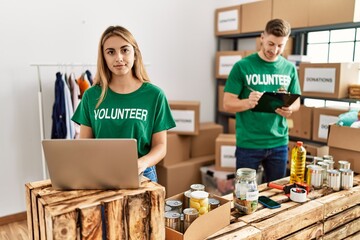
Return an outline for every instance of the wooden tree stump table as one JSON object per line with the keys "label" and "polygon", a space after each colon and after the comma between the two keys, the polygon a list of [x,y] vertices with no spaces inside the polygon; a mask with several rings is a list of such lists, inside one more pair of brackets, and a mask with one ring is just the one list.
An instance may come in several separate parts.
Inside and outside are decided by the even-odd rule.
{"label": "wooden tree stump table", "polygon": [[52,240],[65,239],[149,239],[157,240],[165,239],[165,228],[164,211],[165,191],[164,187],[156,183],[148,181],[142,181],[140,189],[130,190],[80,190],[62,191],[54,190],[51,186],[50,180],[45,180],[26,184],[27,219],[30,239]]}

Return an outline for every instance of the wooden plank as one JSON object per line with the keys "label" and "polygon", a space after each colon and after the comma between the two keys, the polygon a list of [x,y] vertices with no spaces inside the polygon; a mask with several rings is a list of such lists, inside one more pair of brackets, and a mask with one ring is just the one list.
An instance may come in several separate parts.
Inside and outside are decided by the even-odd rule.
{"label": "wooden plank", "polygon": [[360,186],[359,186],[351,188],[351,189],[333,193],[315,200],[312,202],[318,202],[324,204],[324,218],[327,218],[338,213],[350,208],[355,205],[360,204]]}
{"label": "wooden plank", "polygon": [[123,212],[124,206],[124,199],[122,196],[120,199],[109,201],[105,201],[104,204],[106,220],[106,227],[107,239],[126,239],[126,237],[125,224],[118,224],[124,222],[124,216]]}
{"label": "wooden plank", "polygon": [[149,239],[150,237],[149,219],[150,207],[149,195],[147,192],[139,194],[125,197],[126,201],[127,201],[125,211],[125,216],[127,224],[127,228],[129,239]]}
{"label": "wooden plank", "polygon": [[54,216],[48,215],[47,207],[45,208],[46,220],[46,233],[47,240],[72,240],[77,238],[77,224],[76,226],[78,216],[76,211],[69,212],[65,214]]}
{"label": "wooden plank", "polygon": [[294,207],[299,205],[299,203],[294,203],[296,202],[288,201],[290,202],[282,203],[282,204],[280,208],[272,209],[267,208],[263,208],[260,210],[248,215],[245,215],[239,218],[238,220],[240,220],[246,223],[260,222],[260,221],[276,216],[282,212],[287,212],[287,210]]}
{"label": "wooden plank", "polygon": [[335,229],[332,231],[328,233],[323,236],[323,240],[344,239],[342,238],[344,238],[360,231],[360,218],[358,218],[340,227]]}
{"label": "wooden plank", "polygon": [[160,188],[156,189],[152,190],[154,191],[150,191],[150,227],[151,231],[150,239],[154,240],[161,239],[165,239],[165,220],[164,216],[165,202],[165,188]]}
{"label": "wooden plank", "polygon": [[235,240],[233,239],[240,240],[261,240],[262,238],[262,236],[261,231],[256,228],[252,226],[247,226],[237,231],[218,237],[216,237],[216,240]]}
{"label": "wooden plank", "polygon": [[242,222],[241,221],[229,225],[213,234],[207,238],[206,238],[207,240],[214,239],[219,239],[217,238],[223,235],[226,235],[238,230],[248,225],[246,224],[248,223]]}
{"label": "wooden plank", "polygon": [[276,239],[287,235],[309,226],[322,220],[324,215],[323,214],[324,209],[323,204],[316,202],[307,202],[295,208],[289,209],[288,211],[284,211],[272,217],[260,222],[256,223],[252,223],[251,225],[259,229],[262,233],[263,239]]}
{"label": "wooden plank", "polygon": [[329,218],[324,222],[324,232],[326,233],[331,231],[336,228],[349,222],[355,219],[360,218],[360,205],[357,205],[340,213]]}
{"label": "wooden plank", "polygon": [[[103,229],[101,213],[101,210],[102,206],[100,205],[90,206],[92,207],[81,208],[79,209],[80,223],[80,231],[81,239],[85,240],[98,239],[102,239]],[[54,225],[54,229],[58,228]]]}
{"label": "wooden plank", "polygon": [[288,236],[282,239],[285,240],[290,240],[288,239],[295,240],[314,239],[319,239],[323,234],[323,225],[322,223],[318,223],[311,226],[301,230]]}
{"label": "wooden plank", "polygon": [[359,240],[360,238],[360,231],[352,235],[345,238],[343,239],[346,240]]}
{"label": "wooden plank", "polygon": [[26,183],[25,186],[26,207],[27,211],[26,210],[27,216],[28,236],[29,238],[30,239],[34,239],[34,235],[33,218],[33,212],[32,205],[31,192],[33,188],[32,187],[30,183]]}

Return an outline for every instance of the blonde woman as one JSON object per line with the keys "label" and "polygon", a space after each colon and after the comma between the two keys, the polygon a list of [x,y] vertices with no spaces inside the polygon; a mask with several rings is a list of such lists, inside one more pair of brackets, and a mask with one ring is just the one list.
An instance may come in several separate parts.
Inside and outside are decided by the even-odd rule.
{"label": "blonde woman", "polygon": [[153,181],[157,181],[155,165],[164,158],[166,151],[167,130],[176,126],[173,118],[165,95],[161,89],[151,83],[144,67],[140,50],[136,41],[132,34],[126,28],[119,26],[110,26],[104,32],[101,37],[98,48],[97,70],[93,86],[86,91],[83,96],[80,104],[73,115],[72,120],[80,124],[80,138],[133,138],[137,140],[138,148],[138,157],[139,174],[143,172],[145,176]]}

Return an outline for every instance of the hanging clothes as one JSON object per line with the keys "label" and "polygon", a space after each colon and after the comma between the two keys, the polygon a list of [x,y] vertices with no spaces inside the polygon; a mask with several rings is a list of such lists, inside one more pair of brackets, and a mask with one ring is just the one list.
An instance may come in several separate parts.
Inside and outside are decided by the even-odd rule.
{"label": "hanging clothes", "polygon": [[91,85],[85,73],[83,73],[77,80],[78,86],[79,84],[80,92],[80,99],[81,99],[83,94]]}
{"label": "hanging clothes", "polygon": [[90,84],[91,85],[93,85],[93,78],[91,72],[88,70],[86,70],[85,73]]}
{"label": "hanging clothes", "polygon": [[51,138],[54,139],[62,139],[66,138],[67,133],[66,124],[65,95],[64,90],[65,84],[62,78],[62,76],[60,72],[56,72],[55,89],[55,100],[53,105],[52,120],[52,127]]}
{"label": "hanging clothes", "polygon": [[61,78],[64,84],[64,90],[65,108],[65,112],[66,116],[65,119],[67,132],[66,137],[68,139],[74,139],[75,135],[75,128],[74,123],[75,122],[71,121],[71,117],[73,116],[74,112],[72,103],[70,90],[68,86],[64,77],[62,76]]}
{"label": "hanging clothes", "polygon": [[[71,73],[69,76],[68,80],[71,97],[73,109],[75,111],[80,101],[80,90],[79,86],[76,81],[76,78],[74,73]],[[80,132],[80,126],[76,123],[74,123],[75,130],[75,134],[74,138],[76,139],[79,138]]]}

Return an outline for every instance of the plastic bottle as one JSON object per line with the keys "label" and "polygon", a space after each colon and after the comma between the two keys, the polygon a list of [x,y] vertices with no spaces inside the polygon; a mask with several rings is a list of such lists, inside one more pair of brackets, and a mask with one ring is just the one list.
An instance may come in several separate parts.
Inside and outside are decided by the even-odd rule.
{"label": "plastic bottle", "polygon": [[290,183],[297,183],[295,182],[303,183],[304,181],[305,172],[306,156],[306,150],[303,146],[303,142],[299,141],[297,141],[297,143],[295,147],[293,147],[291,154],[291,160],[290,179]]}

